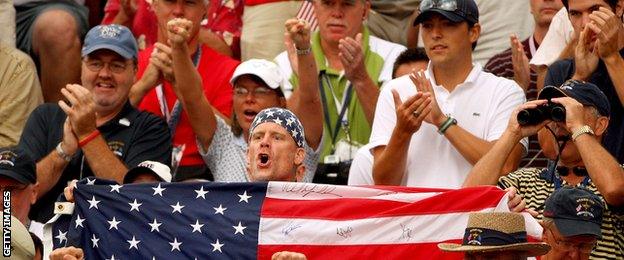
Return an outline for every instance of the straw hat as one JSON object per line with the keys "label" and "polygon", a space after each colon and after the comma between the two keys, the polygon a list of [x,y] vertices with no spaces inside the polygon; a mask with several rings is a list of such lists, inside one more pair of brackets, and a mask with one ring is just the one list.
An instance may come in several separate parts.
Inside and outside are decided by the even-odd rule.
{"label": "straw hat", "polygon": [[457,252],[485,252],[508,251],[525,251],[527,256],[536,256],[546,254],[550,249],[549,244],[538,242],[527,242],[527,236],[524,218],[521,214],[515,213],[492,212],[488,213],[472,213],[469,215],[468,224],[464,235],[462,244],[448,243],[441,243],[437,245],[442,251]]}

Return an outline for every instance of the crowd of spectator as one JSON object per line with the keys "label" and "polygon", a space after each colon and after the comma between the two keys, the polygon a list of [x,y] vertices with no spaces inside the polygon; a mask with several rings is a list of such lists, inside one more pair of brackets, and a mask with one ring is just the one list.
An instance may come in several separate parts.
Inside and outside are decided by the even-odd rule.
{"label": "crowd of spectator", "polygon": [[[482,227],[494,237],[526,231],[520,214],[471,214],[463,244],[439,244],[440,250],[466,253],[466,259],[540,256],[544,259],[624,259],[624,1],[616,0],[394,0],[296,0],[0,0],[0,190],[13,192],[11,199],[16,231],[34,237],[14,236],[21,246],[14,249],[26,259],[82,257],[80,248],[63,248],[43,256],[43,227],[53,216],[54,201],[62,194],[71,201],[74,182],[89,176],[125,183],[177,182],[188,181],[243,182],[285,181],[326,183],[340,185],[385,185],[453,189],[484,185],[497,186],[508,191],[510,212],[529,212],[544,226],[543,242],[529,242],[517,236],[503,244],[471,244],[471,230]],[[295,252],[278,252],[272,259],[306,259],[305,255]]]}

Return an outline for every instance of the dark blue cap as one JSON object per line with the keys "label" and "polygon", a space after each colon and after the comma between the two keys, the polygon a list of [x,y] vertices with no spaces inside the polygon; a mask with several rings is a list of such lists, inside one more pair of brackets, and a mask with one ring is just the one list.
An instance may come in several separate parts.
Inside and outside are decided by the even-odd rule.
{"label": "dark blue cap", "polygon": [[551,194],[549,198],[545,201],[545,207],[543,212],[543,216],[553,219],[557,228],[562,235],[566,237],[581,235],[592,235],[597,237],[601,237],[601,229],[604,207],[602,200],[597,195],[586,189],[568,186],[564,186]]}
{"label": "dark blue cap", "polygon": [[8,177],[17,181],[23,184],[33,184],[37,182],[36,175],[36,165],[33,159],[22,149],[14,147],[10,147],[8,148],[0,148],[0,176]]}
{"label": "dark blue cap", "polygon": [[82,58],[97,50],[106,49],[113,51],[126,59],[137,59],[138,53],[138,47],[135,39],[131,31],[127,27],[120,25],[113,24],[109,25],[100,25],[96,26],[89,31],[85,37],[84,44],[82,50]]}
{"label": "dark blue cap", "polygon": [[576,100],[580,103],[586,106],[592,106],[596,108],[601,115],[609,117],[610,113],[610,104],[606,95],[594,84],[587,82],[574,80],[567,81],[559,87],[549,86],[544,87],[538,96],[538,99],[548,99],[560,97],[570,97]]}
{"label": "dark blue cap", "polygon": [[477,5],[474,0],[423,0],[419,6],[420,13],[415,20],[413,25],[416,25],[424,21],[433,13],[437,13],[449,20],[456,23],[464,21],[474,24],[479,22],[479,11]]}

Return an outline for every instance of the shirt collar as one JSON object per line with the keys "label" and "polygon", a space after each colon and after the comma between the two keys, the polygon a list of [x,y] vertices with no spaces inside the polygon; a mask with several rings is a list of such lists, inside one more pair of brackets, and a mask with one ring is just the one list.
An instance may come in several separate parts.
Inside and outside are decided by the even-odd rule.
{"label": "shirt collar", "polygon": [[[473,61],[472,66],[472,68],[470,72],[464,82],[459,85],[455,88],[463,86],[475,86],[479,76],[482,71],[482,66],[478,63],[474,63]],[[439,86],[434,76],[434,74],[432,70],[432,64],[430,60],[427,67],[426,75],[427,74],[434,86]]]}

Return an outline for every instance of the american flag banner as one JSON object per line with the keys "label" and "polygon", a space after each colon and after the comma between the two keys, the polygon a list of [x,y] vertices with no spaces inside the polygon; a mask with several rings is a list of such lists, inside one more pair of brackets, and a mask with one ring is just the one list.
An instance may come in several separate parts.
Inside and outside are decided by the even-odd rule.
{"label": "american flag banner", "polygon": [[318,29],[318,22],[314,11],[314,7],[312,2],[308,0],[304,0],[296,16],[298,19],[302,19],[306,21],[310,24],[310,31],[314,31]]}
{"label": "american flag banner", "polygon": [[[507,211],[507,193],[495,187],[481,187],[453,190],[379,186],[359,187],[304,183],[273,182],[263,183],[214,183],[210,182],[139,184],[119,185],[86,179],[79,182],[74,192],[76,201],[74,213],[65,219],[60,218],[50,227],[55,247],[72,245],[83,248],[87,259],[270,259],[273,253],[280,251],[292,251],[304,253],[311,259],[415,259],[462,259],[462,254],[444,253],[436,247],[439,242],[461,242],[469,212]],[[541,226],[526,213],[527,234],[535,240],[541,236]]]}

